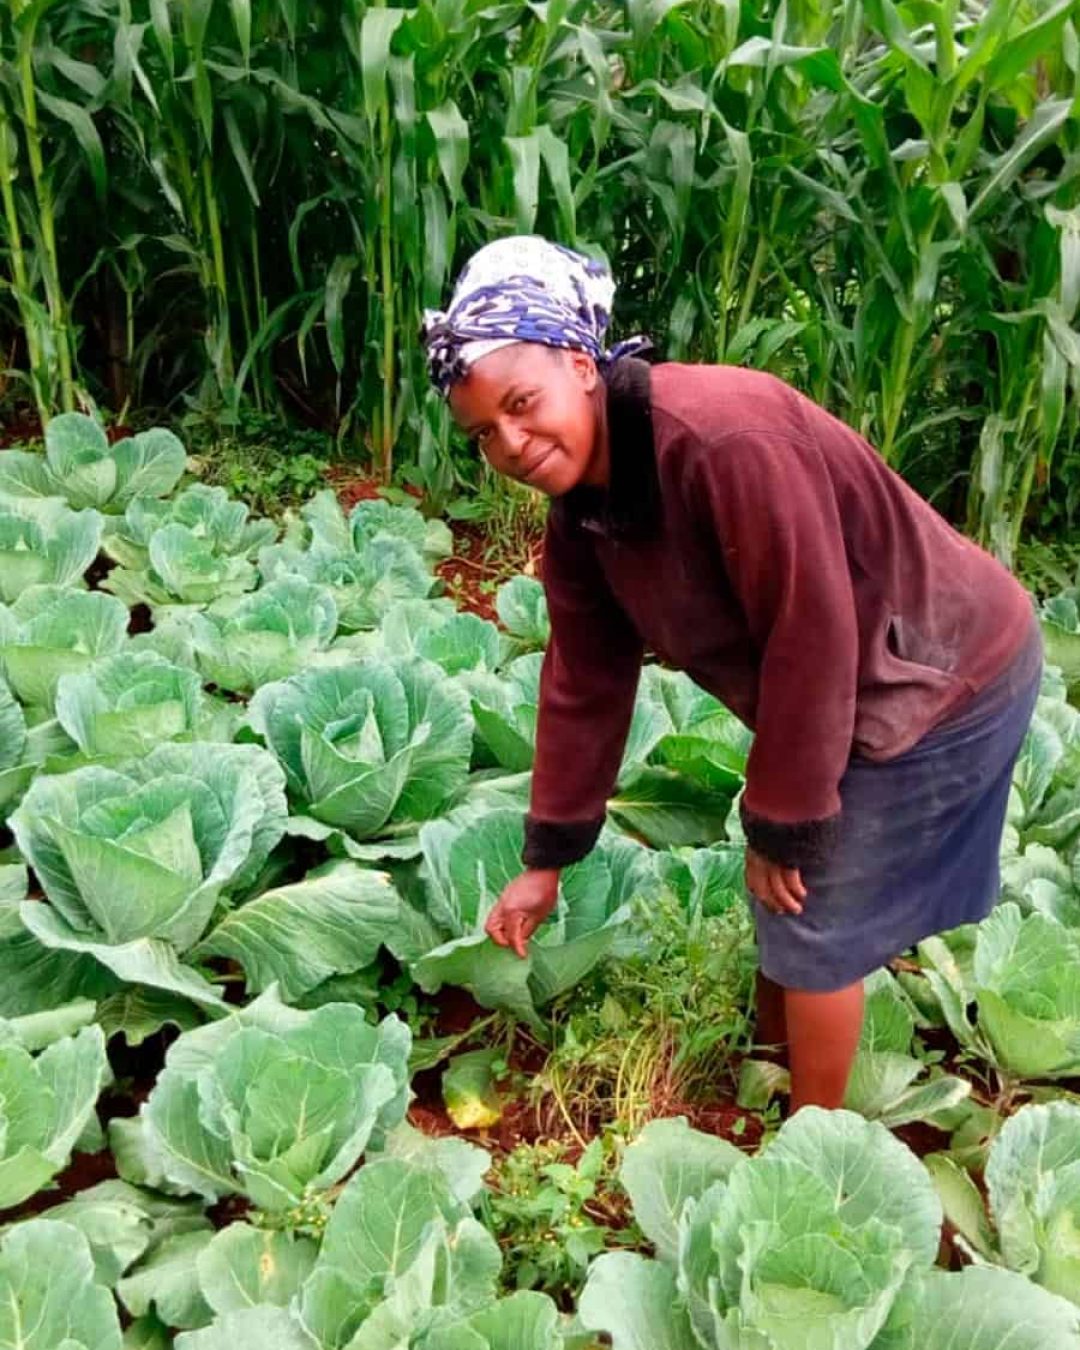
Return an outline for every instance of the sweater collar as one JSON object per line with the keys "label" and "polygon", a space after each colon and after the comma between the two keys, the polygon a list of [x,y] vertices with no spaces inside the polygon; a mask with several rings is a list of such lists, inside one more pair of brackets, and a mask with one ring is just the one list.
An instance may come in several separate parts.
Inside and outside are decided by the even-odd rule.
{"label": "sweater collar", "polygon": [[626,357],[618,361],[607,375],[607,415],[611,455],[610,482],[606,488],[578,487],[556,502],[555,506],[569,523],[620,542],[640,540],[654,535],[660,523],[660,491],[652,423],[650,367],[644,360]]}

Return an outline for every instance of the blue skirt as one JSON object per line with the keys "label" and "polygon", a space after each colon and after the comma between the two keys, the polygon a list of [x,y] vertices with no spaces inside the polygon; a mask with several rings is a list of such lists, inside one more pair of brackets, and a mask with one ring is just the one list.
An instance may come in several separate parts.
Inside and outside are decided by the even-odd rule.
{"label": "blue skirt", "polygon": [[1042,649],[1037,627],[1028,642],[1004,673],[906,753],[886,763],[852,759],[841,782],[842,818],[836,847],[825,864],[805,868],[802,874],[808,893],[801,915],[775,915],[753,900],[762,973],[780,985],[799,990],[832,991],[854,983],[930,935],[986,918],[1000,891],[999,855],[1014,765],[1028,729],[1041,679]]}

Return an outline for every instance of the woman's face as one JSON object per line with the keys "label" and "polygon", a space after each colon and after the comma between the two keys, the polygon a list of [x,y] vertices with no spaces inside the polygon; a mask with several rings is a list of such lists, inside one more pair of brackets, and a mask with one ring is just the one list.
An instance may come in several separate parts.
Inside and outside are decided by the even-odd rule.
{"label": "woman's face", "polygon": [[550,348],[534,343],[517,343],[484,356],[450,392],[450,408],[458,424],[475,443],[490,465],[499,473],[556,498],[582,483],[603,483],[606,473],[603,428],[600,407],[601,382],[593,359],[583,352]]}

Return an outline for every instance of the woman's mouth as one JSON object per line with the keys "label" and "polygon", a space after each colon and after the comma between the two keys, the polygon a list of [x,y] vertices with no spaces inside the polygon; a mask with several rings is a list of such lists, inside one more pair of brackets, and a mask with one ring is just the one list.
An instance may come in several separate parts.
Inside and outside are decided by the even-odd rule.
{"label": "woman's mouth", "polygon": [[521,481],[528,485],[532,485],[537,475],[542,472],[545,465],[554,453],[554,447],[550,447],[537,455],[533,456],[527,464],[523,466],[518,476]]}

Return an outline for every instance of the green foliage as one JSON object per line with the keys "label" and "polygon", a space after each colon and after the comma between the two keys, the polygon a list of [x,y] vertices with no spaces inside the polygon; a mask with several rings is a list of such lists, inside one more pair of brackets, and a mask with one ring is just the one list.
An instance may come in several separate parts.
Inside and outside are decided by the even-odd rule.
{"label": "green foliage", "polygon": [[342,1190],[316,1245],[306,1238],[234,1224],[208,1241],[200,1234],[197,1262],[189,1272],[188,1290],[204,1302],[200,1311],[189,1302],[187,1324],[203,1329],[177,1337],[178,1350],[216,1350],[221,1346],[275,1345],[307,1350],[361,1350],[393,1345],[408,1350],[453,1350],[457,1346],[549,1350],[561,1345],[555,1308],[549,1300],[533,1293],[499,1301],[496,1296],[500,1259],[494,1239],[471,1217],[473,1159],[427,1143],[407,1156],[392,1151],[365,1163]]}
{"label": "green foliage", "polygon": [[933,1057],[920,1050],[914,1032],[922,1019],[893,976],[881,969],[866,980],[866,1003],[860,1046],[852,1069],[844,1106],[870,1119],[876,1119],[894,1128],[920,1119],[933,1123],[966,1100],[972,1088],[966,1080],[929,1067]]}
{"label": "green foliage", "polygon": [[558,907],[533,938],[524,961],[507,948],[496,946],[484,931],[484,922],[504,887],[520,872],[524,830],[521,813],[506,809],[425,824],[420,831],[425,919],[395,951],[407,963],[420,987],[431,994],[445,984],[465,986],[482,1006],[510,1011],[536,1025],[539,1008],[574,986],[613,948],[630,916],[629,901],[650,888],[650,866],[645,850],[612,835],[580,863],[562,871]]}
{"label": "green foliage", "polygon": [[108,1075],[104,1035],[98,1026],[85,1026],[74,1035],[55,1038],[36,1057],[20,1042],[17,1023],[8,1023],[0,1043],[0,1137],[3,1141],[0,1159],[0,1209],[11,1209],[39,1190],[66,1165],[91,1121],[96,1127],[95,1104]]}
{"label": "green foliage", "polygon": [[1080,1109],[1070,1101],[1025,1106],[1006,1122],[990,1148],[985,1175],[989,1217],[979,1190],[944,1154],[935,1159],[934,1173],[948,1217],[981,1260],[999,1264],[1024,1275],[1054,1293],[1080,1305],[1080,1253],[1076,1238],[1080,1213]]}
{"label": "green foliage", "polygon": [[[616,825],[659,849],[702,845],[724,837],[732,801],[742,785],[751,735],[717,700],[699,688],[684,674],[648,665],[642,672],[616,792],[607,807]],[[471,697],[480,763],[497,765],[513,774],[531,768],[535,742],[543,656],[537,651],[513,659],[497,680],[481,672],[462,680]],[[546,621],[546,610],[534,615],[532,646]]]}
{"label": "green foliage", "polygon": [[[746,1040],[753,952],[734,802],[743,780],[749,734],[684,677],[650,666],[642,680],[610,822],[591,856],[564,872],[558,906],[519,961],[483,933],[490,906],[519,868],[547,616],[538,584],[520,576],[496,598],[501,627],[431,597],[448,530],[399,499],[367,500],[348,513],[323,492],[277,526],[207,484],[126,502],[97,450],[70,468],[71,486],[112,514],[42,496],[3,497],[12,602],[0,608],[0,802],[15,841],[0,863],[0,1207],[32,1203],[79,1152],[100,1150],[99,1097],[120,1177],[59,1200],[47,1220],[17,1218],[0,1246],[0,1348],[104,1350],[121,1345],[116,1299],[129,1320],[124,1346],[176,1350],[595,1350],[594,1332],[607,1332],[615,1349],[990,1350],[1077,1345],[1077,1114],[1044,1081],[1076,1075],[1080,909],[1080,716],[1061,670],[1050,670],[1015,774],[1002,862],[1003,901],[984,924],[924,943],[921,973],[876,974],[848,1105],[891,1125],[919,1119],[953,1131],[952,1150],[928,1164],[961,1238],[989,1269],[934,1271],[941,1216],[926,1170],[881,1126],[852,1113],[801,1112],[754,1158],[677,1120],[654,1120],[625,1151],[616,1187],[617,1139],[653,1117],[730,1090]],[[444,1100],[460,1129],[484,1128],[530,1105],[550,1135],[500,1158],[476,1219],[488,1157],[459,1138],[430,1139],[404,1123],[412,1074],[444,1063]],[[928,1025],[952,1028],[974,1091],[919,1042]],[[82,588],[102,531],[116,590],[134,602]],[[1056,579],[1042,618],[1068,632],[1070,594]],[[981,1161],[991,1135],[986,1205],[959,1163]],[[468,999],[435,997],[447,985],[498,1011],[477,1021]],[[1045,1103],[1003,1118],[1021,1091]],[[86,429],[56,418],[54,438]]]}
{"label": "green foliage", "polygon": [[230,1194],[245,1194],[257,1208],[278,1213],[309,1201],[345,1178],[369,1145],[402,1120],[408,1097],[409,1030],[394,1017],[373,1028],[358,1007],[333,1003],[311,1012],[288,1009],[272,989],[242,1010],[213,1024],[182,1034],[170,1049],[164,1069],[139,1118],[139,1160],[123,1170],[139,1184],[161,1184],[210,1199]]}
{"label": "green foliage", "polygon": [[492,1189],[485,1199],[483,1214],[503,1253],[502,1283],[505,1289],[536,1289],[549,1294],[564,1305],[578,1296],[590,1261],[604,1250],[639,1245],[642,1236],[633,1224],[626,1225],[616,1181],[617,1150],[612,1136],[594,1139],[575,1162],[569,1159],[567,1146],[556,1141],[519,1145],[495,1165]]}
{"label": "green foliage", "polygon": [[[753,969],[750,916],[741,889],[741,857],[733,874],[714,853],[703,851],[668,861],[665,889],[658,895],[646,889],[634,907],[633,944],[624,943],[618,960],[608,961],[557,1005],[553,1013],[554,1047],[530,1093],[538,1109],[547,1105],[552,1123],[621,1121],[630,1132],[674,1103],[713,1099],[731,1079],[732,1058],[746,1048]],[[712,876],[713,885],[694,886],[693,874]]]}
{"label": "green foliage", "polygon": [[613,1252],[593,1263],[578,1311],[584,1326],[609,1334],[615,1350],[661,1346],[671,1350],[721,1350],[752,1345],[782,1350],[819,1346],[845,1350],[894,1350],[928,1344],[992,1349],[1005,1344],[1069,1346],[1080,1332],[1074,1307],[1023,1278],[973,1270],[953,1276],[930,1268],[938,1249],[942,1211],[931,1180],[917,1158],[880,1126],[848,1113],[805,1109],[784,1125],[771,1147],[752,1159],[667,1121],[656,1122],[627,1152],[623,1173],[640,1223],[657,1246],[658,1260]]}
{"label": "green foliage", "polygon": [[248,990],[257,993],[276,985],[284,999],[292,1003],[317,992],[324,983],[332,993],[339,978],[367,971],[375,962],[381,946],[395,947],[400,938],[403,904],[386,874],[369,870],[347,861],[335,861],[314,870],[299,882],[267,890],[227,913],[193,951],[193,959],[229,957],[244,969]]}
{"label": "green foliage", "polygon": [[[226,444],[210,471],[233,490],[282,499],[312,472],[323,447],[295,433],[296,467],[285,469],[263,414],[286,405],[365,453],[385,480],[401,465],[444,506],[459,482],[446,410],[427,387],[416,331],[424,308],[439,303],[467,251],[499,232],[536,231],[607,255],[623,283],[619,327],[651,332],[667,357],[727,361],[775,369],[852,423],[957,512],[1007,555],[1032,500],[1060,526],[1054,503],[1076,495],[1076,13],[1066,1],[947,8],[928,17],[919,6],[648,4],[419,4],[409,9],[313,10],[300,28],[295,7],[269,0],[220,7],[25,5],[19,0],[0,28],[0,58],[9,72],[0,104],[0,224],[13,281],[3,314],[20,335],[18,362],[43,413],[74,409],[80,385],[108,395],[115,407],[192,398],[191,431]],[[232,459],[231,441],[256,445],[251,468]]]}
{"label": "green foliage", "polygon": [[74,508],[97,508],[117,514],[137,497],[164,497],[177,485],[185,469],[186,454],[176,435],[161,427],[110,443],[101,424],[81,413],[67,413],[51,420],[45,428],[45,457],[14,450],[0,452],[0,491],[12,497],[34,499],[62,497]]}
{"label": "green foliage", "polygon": [[320,432],[294,428],[277,415],[262,413],[247,405],[236,414],[193,410],[182,419],[183,434],[190,450],[189,466],[203,483],[219,486],[248,503],[256,514],[276,518],[289,509],[297,507],[323,485],[330,462],[330,439]]}

